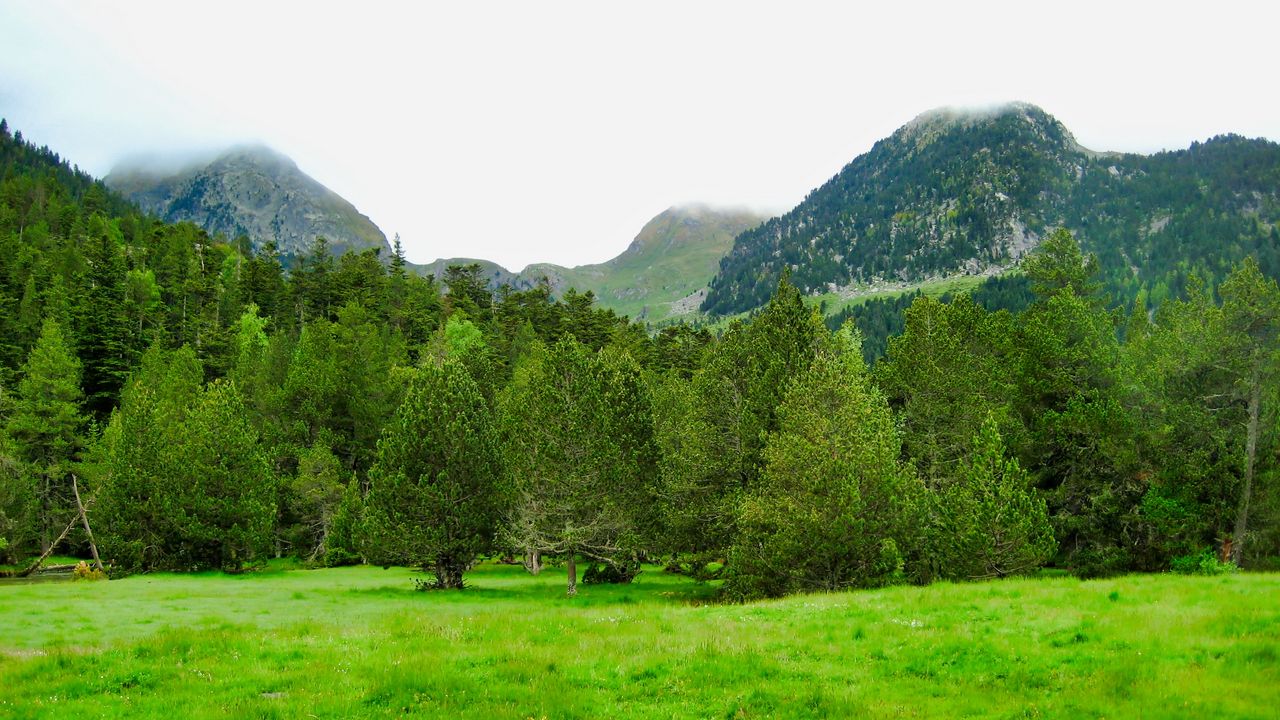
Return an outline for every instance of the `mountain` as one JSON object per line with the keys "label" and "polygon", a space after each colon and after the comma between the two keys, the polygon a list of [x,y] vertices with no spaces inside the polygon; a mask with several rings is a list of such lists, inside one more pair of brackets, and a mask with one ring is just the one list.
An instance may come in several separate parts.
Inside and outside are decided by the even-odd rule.
{"label": "mountain", "polygon": [[605,263],[567,268],[549,264],[532,264],[519,274],[527,281],[535,282],[542,276],[547,277],[556,291],[572,288],[593,291],[602,306],[637,319],[654,321],[695,312],[720,261],[732,246],[735,236],[765,220],[766,216],[744,209],[719,209],[701,205],[686,205],[669,208],[648,222],[623,253]]}
{"label": "mountain", "polygon": [[702,308],[710,313],[736,313],[764,304],[786,267],[794,283],[807,293],[847,295],[868,287],[928,281],[958,275],[997,274],[1011,267],[1051,229],[1064,226],[1075,232],[1085,248],[1099,254],[1109,291],[1133,298],[1142,289],[1154,295],[1176,292],[1191,268],[1216,278],[1243,255],[1254,254],[1270,275],[1280,274],[1280,198],[1280,145],[1228,135],[1178,151],[1149,155],[1094,152],[1080,146],[1060,122],[1036,106],[1017,103],[985,111],[937,110],[923,114],[857,158],[788,213],[738,235],[716,274]]}
{"label": "mountain", "polygon": [[390,258],[390,248],[384,233],[350,203],[301,171],[291,159],[261,145],[238,146],[207,160],[195,162],[179,168],[158,169],[156,164],[138,160],[121,163],[104,179],[108,187],[120,192],[145,210],[169,222],[190,221],[212,234],[221,233],[230,238],[247,235],[256,249],[274,241],[280,254],[288,259],[308,252],[316,236],[325,236],[334,255],[373,248]]}
{"label": "mountain", "polygon": [[765,220],[766,216],[749,210],[720,208],[692,204],[669,208],[646,223],[626,250],[616,257],[603,263],[568,268],[546,263],[531,264],[516,274],[488,261],[464,259],[442,259],[418,268],[440,277],[449,265],[478,262],[493,288],[508,284],[519,289],[533,286],[545,278],[557,296],[570,289],[594,292],[600,306],[637,319],[655,322],[695,312],[721,259],[732,245],[735,236]]}
{"label": "mountain", "polygon": [[454,265],[466,265],[477,264],[481,266],[481,277],[485,278],[491,288],[496,289],[506,285],[510,285],[517,288],[523,288],[528,285],[520,275],[512,272],[494,262],[482,259],[454,257],[456,258],[441,258],[427,264],[420,264],[408,263],[409,268],[423,276],[432,276],[438,279],[443,278],[448,267]]}

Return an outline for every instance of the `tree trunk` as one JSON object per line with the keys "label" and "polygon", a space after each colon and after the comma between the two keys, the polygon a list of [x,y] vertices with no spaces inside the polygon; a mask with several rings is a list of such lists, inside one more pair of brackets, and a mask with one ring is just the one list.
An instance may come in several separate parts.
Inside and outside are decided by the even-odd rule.
{"label": "tree trunk", "polygon": [[16,577],[27,577],[33,574],[40,568],[44,561],[53,551],[55,547],[64,540],[71,530],[77,523],[79,517],[77,516],[69,523],[56,540],[49,544],[39,557],[26,568],[18,573]]}
{"label": "tree trunk", "polygon": [[1261,381],[1259,369],[1255,367],[1250,379],[1246,447],[1246,461],[1244,477],[1244,486],[1242,490],[1233,537],[1231,560],[1238,566],[1241,560],[1244,537],[1247,530],[1247,521],[1255,467],[1261,398]]}
{"label": "tree trunk", "polygon": [[576,558],[574,554],[570,553],[567,557],[566,565],[567,569],[567,595],[571,597],[576,595],[577,591],[577,579]]}
{"label": "tree trunk", "polygon": [[87,537],[96,569],[101,572],[105,571],[102,563],[95,543],[87,516],[87,512],[78,491],[78,485],[76,476],[72,474],[73,486],[73,491],[79,514],[81,520]]}
{"label": "tree trunk", "polygon": [[524,556],[524,567],[529,573],[536,576],[540,573],[542,567],[540,551],[533,549],[527,551]]}
{"label": "tree trunk", "polygon": [[436,587],[440,589],[462,589],[464,586],[462,568],[455,563],[448,560],[444,560],[436,564],[433,570],[436,577]]}

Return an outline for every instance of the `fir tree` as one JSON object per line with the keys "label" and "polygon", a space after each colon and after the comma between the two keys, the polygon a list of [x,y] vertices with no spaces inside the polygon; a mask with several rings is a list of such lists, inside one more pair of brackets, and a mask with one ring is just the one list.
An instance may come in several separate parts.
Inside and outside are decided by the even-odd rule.
{"label": "fir tree", "polygon": [[52,320],[47,320],[25,366],[7,431],[18,444],[18,454],[27,469],[37,479],[42,546],[47,547],[69,511],[71,488],[69,476],[83,443],[82,430],[85,421],[80,412],[80,363],[69,350],[60,325]]}

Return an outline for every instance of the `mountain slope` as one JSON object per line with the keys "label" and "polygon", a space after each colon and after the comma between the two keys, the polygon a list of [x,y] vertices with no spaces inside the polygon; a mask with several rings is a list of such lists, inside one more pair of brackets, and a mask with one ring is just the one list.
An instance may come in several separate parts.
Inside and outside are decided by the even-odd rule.
{"label": "mountain slope", "polygon": [[231,149],[206,162],[199,162],[177,170],[157,171],[142,163],[121,163],[104,179],[107,185],[137,203],[142,209],[170,222],[191,221],[212,234],[222,233],[231,238],[247,234],[256,249],[274,241],[281,255],[292,258],[308,252],[316,236],[325,236],[334,254],[376,248],[387,258],[391,250],[382,231],[347,201],[302,172],[290,158],[262,146],[242,146]]}
{"label": "mountain slope", "polygon": [[1092,152],[1081,147],[1061,123],[1034,105],[1014,104],[984,112],[935,111],[922,115],[857,158],[793,210],[738,236],[716,275],[702,309],[716,313],[739,312],[766,301],[784,268],[791,269],[793,282],[811,295],[895,282],[916,282],[952,275],[998,271],[1012,265],[1054,227],[1065,226],[1076,232],[1085,247],[1100,255],[1110,288],[1134,289],[1178,282],[1189,264],[1212,274],[1251,251],[1265,264],[1275,263],[1274,223],[1280,215],[1280,145],[1227,135],[1182,151],[1149,156]]}
{"label": "mountain slope", "polygon": [[548,263],[531,264],[516,274],[489,261],[460,258],[441,259],[417,268],[441,278],[449,265],[479,263],[483,274],[495,289],[506,283],[518,289],[534,286],[545,278],[557,296],[571,288],[582,292],[593,291],[600,306],[637,319],[657,322],[696,311],[720,260],[730,248],[736,235],[764,220],[766,216],[744,209],[724,209],[698,205],[686,205],[669,208],[646,223],[626,250],[607,262],[570,268]]}
{"label": "mountain slope", "polygon": [[743,209],[717,209],[701,205],[688,205],[669,208],[648,222],[622,254],[604,263],[567,268],[549,264],[532,264],[519,274],[526,282],[537,282],[542,275],[549,279],[554,290],[562,291],[571,287],[594,292],[602,306],[637,319],[655,321],[695,311],[708,282],[715,274],[719,261],[731,247],[735,236],[766,219],[763,215]]}

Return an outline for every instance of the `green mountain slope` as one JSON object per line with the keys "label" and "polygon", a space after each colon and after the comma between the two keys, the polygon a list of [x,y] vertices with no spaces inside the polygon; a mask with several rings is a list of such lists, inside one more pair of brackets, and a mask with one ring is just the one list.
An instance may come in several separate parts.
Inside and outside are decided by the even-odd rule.
{"label": "green mountain slope", "polygon": [[258,249],[274,241],[282,257],[296,257],[308,251],[317,235],[327,239],[334,254],[378,248],[384,257],[390,257],[390,247],[382,231],[350,203],[301,171],[291,159],[263,146],[244,146],[231,149],[211,159],[180,168],[157,169],[147,162],[129,161],[118,165],[105,179],[106,184],[138,204],[142,209],[170,222],[191,221],[211,234],[222,233],[231,239],[246,234]]}
{"label": "green mountain slope", "polygon": [[526,282],[536,282],[545,275],[556,292],[571,288],[594,292],[602,306],[637,319],[654,322],[695,312],[720,260],[730,248],[736,235],[764,220],[764,215],[741,209],[716,209],[701,205],[689,205],[669,208],[648,222],[622,254],[604,263],[567,268],[549,264],[534,264],[519,273]]}
{"label": "green mountain slope", "polygon": [[1177,291],[1191,267],[1219,277],[1232,262],[1252,252],[1271,275],[1280,272],[1280,237],[1275,230],[1280,214],[1280,145],[1226,135],[1184,150],[1151,155],[1096,153],[1082,148],[1060,122],[1033,105],[1014,104],[984,112],[932,111],[921,116],[878,143],[789,212],[739,235],[712,283],[703,310],[720,314],[746,311],[766,301],[784,268],[791,269],[793,282],[811,295],[849,296],[884,284],[911,284],[959,275],[997,274],[1011,267],[1051,229],[1065,225],[1102,260],[1109,290],[1131,297],[1144,289],[1154,296]]}
{"label": "green mountain slope", "polygon": [[463,258],[441,259],[415,268],[420,272],[441,277],[449,265],[481,264],[483,274],[495,288],[508,284],[518,289],[530,287],[546,279],[557,296],[570,289],[594,292],[600,306],[639,320],[658,322],[695,313],[720,260],[731,247],[735,236],[763,221],[766,216],[744,209],[720,209],[698,204],[668,208],[647,223],[624,252],[607,262],[569,268],[549,263],[531,264],[516,274],[490,261]]}

